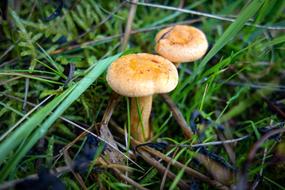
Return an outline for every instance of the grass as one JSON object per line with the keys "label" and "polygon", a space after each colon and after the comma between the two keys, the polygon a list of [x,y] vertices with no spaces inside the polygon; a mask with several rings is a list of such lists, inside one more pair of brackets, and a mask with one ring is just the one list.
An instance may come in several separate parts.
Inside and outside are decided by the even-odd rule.
{"label": "grass", "polygon": [[[39,172],[41,167],[52,169],[66,167],[84,155],[90,164],[87,171],[62,170],[59,179],[69,189],[95,189],[103,187],[110,189],[123,189],[133,186],[139,189],[158,189],[162,187],[166,189],[184,189],[185,185],[192,188],[211,189],[215,181],[228,186],[232,184],[239,184],[244,176],[249,186],[258,182],[258,189],[278,188],[284,189],[284,152],[280,152],[278,147],[284,145],[284,138],[267,140],[265,144],[257,153],[253,162],[248,165],[247,172],[243,172],[248,155],[257,141],[265,134],[278,127],[282,128],[285,115],[284,110],[284,64],[285,34],[284,11],[285,5],[284,1],[254,0],[246,2],[238,0],[233,3],[227,0],[215,1],[200,0],[193,3],[185,2],[182,13],[178,8],[180,1],[157,1],[152,4],[139,3],[132,24],[132,31],[143,29],[148,32],[140,32],[130,35],[126,52],[120,51],[122,32],[126,25],[130,5],[127,1],[120,7],[119,2],[86,0],[65,2],[60,16],[46,21],[59,5],[55,2],[48,3],[32,0],[25,3],[8,3],[7,12],[2,11],[0,35],[0,163],[0,177],[1,183],[23,179]],[[126,98],[121,98],[115,108],[108,126],[112,133],[113,139],[105,139],[107,143],[120,142],[119,148],[124,154],[124,162],[118,162],[113,168],[105,169],[111,162],[111,158],[102,153],[102,148],[88,143],[91,137],[81,134],[83,129],[100,136],[100,124],[108,107],[108,101],[112,100],[111,91],[105,80],[105,71],[112,62],[124,53],[143,52],[154,53],[154,36],[162,26],[195,19],[193,24],[205,32],[211,47],[204,58],[194,63],[179,65],[179,85],[170,95],[188,124],[193,124],[199,132],[190,139],[184,136],[169,107],[165,104],[159,95],[154,98],[151,122],[154,130],[153,146],[162,146],[159,142],[168,142],[168,147],[159,151],[182,164],[182,168],[168,164],[165,160],[159,163],[167,170],[158,169],[152,153],[148,154],[150,160],[146,161],[139,153],[128,151],[135,149],[129,135],[130,123],[130,101]],[[199,149],[191,148],[191,144],[239,138],[247,135],[250,136],[233,144],[209,146],[205,148],[207,157],[211,160],[209,165],[199,163],[196,156]],[[210,166],[216,166],[215,172],[226,170],[234,173],[236,177],[229,182],[214,178]],[[189,172],[189,167],[209,178],[203,180]],[[87,146],[93,147],[88,151],[99,151],[94,155],[85,156]],[[67,150],[70,159],[66,159],[63,150]],[[200,116],[196,118],[192,114],[199,110]],[[167,179],[161,184],[164,175]],[[197,11],[189,13],[189,9]],[[231,170],[229,164],[236,170]],[[176,176],[171,179],[171,173]],[[118,158],[122,156],[118,151]],[[263,180],[257,176],[264,176]],[[122,129],[123,133],[117,130]]]}

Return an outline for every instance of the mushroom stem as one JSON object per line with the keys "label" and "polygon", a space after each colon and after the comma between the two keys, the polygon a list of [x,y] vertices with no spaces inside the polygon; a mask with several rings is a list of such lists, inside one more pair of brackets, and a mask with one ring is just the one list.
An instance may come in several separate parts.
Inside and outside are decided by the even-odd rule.
{"label": "mushroom stem", "polygon": [[[136,97],[131,99],[131,136],[139,141],[143,142],[147,141],[150,137],[151,135],[151,131],[149,123],[149,119],[151,111],[152,103],[152,96],[145,96],[143,97]],[[138,113],[141,113],[141,120],[140,118],[140,114]]]}

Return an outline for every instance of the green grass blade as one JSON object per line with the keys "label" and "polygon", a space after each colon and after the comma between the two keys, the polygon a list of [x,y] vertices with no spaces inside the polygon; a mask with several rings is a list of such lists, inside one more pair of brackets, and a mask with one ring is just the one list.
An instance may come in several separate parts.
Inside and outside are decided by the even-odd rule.
{"label": "green grass blade", "polygon": [[46,60],[50,62],[52,66],[56,69],[56,74],[57,74],[64,78],[64,79],[68,78],[63,74],[62,69],[59,64],[55,62],[47,52],[37,43],[37,45],[43,54],[45,56],[43,56]]}
{"label": "green grass blade", "polygon": [[[42,121],[46,118],[49,113],[51,114],[37,130],[33,133],[31,137],[27,142],[16,155],[11,158],[1,172],[0,180],[5,179],[9,173],[19,162],[25,155],[48,130],[52,125],[71,104],[78,99],[81,94],[103,73],[112,62],[118,58],[122,54],[117,54],[117,55],[107,58],[98,62],[88,74],[81,80],[76,84],[70,88],[61,95],[56,98],[58,99],[53,100],[50,104],[58,106],[55,111],[51,113],[54,107],[45,107],[39,111],[45,110],[45,116],[42,112],[39,116],[38,112],[33,116],[28,121],[36,119]],[[0,151],[5,153],[0,155],[0,161],[3,161],[8,154],[15,149],[15,145],[11,144],[11,140],[16,140],[20,143],[22,139],[20,135],[28,133],[24,130],[28,127],[26,126],[30,127],[29,132],[30,132],[38,125],[39,121],[35,123],[24,124],[25,128],[21,127],[13,134],[13,139],[9,138],[0,145]],[[63,99],[58,100],[59,97],[61,97],[64,95]],[[27,135],[24,136],[27,137]]]}
{"label": "green grass blade", "polygon": [[26,78],[28,78],[36,80],[47,83],[56,84],[58,84],[62,85],[63,83],[47,79],[46,79],[39,77],[28,74],[18,73],[0,72],[0,76],[18,76]]}
{"label": "green grass blade", "polygon": [[0,153],[1,151],[0,158],[0,163],[2,163],[7,156],[11,152],[21,143],[23,139],[28,137],[33,130],[47,117],[66,96],[69,92],[71,90],[68,90],[57,97],[52,101],[44,107],[38,111],[28,120],[19,127],[9,136],[2,141],[0,145]]}
{"label": "green grass blade", "polygon": [[192,83],[203,71],[203,70],[210,59],[214,57],[222,48],[232,40],[245,25],[246,22],[253,16],[254,16],[263,4],[265,0],[253,0],[249,5],[245,7],[238,17],[227,29],[219,39],[214,45],[213,47],[204,58],[201,62],[197,68],[189,78],[188,78],[186,83],[184,83],[185,85],[181,87],[182,89],[187,85]]}

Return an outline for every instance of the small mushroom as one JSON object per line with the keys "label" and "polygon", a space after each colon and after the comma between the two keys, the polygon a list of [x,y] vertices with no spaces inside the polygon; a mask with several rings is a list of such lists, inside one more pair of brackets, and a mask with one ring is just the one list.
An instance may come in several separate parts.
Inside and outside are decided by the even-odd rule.
{"label": "small mushroom", "polygon": [[[161,56],[144,53],[140,53],[136,54],[131,54],[123,56],[112,63],[107,72],[107,82],[114,91],[123,96],[131,97],[131,135],[136,139],[143,142],[149,139],[152,133],[149,124],[149,120],[152,103],[152,95],[159,93],[166,93],[172,91],[176,86],[178,82],[178,73],[176,67],[169,61]],[[141,111],[142,119],[139,118],[138,109]]]}
{"label": "small mushroom", "polygon": [[194,27],[185,25],[175,25],[177,26],[165,28],[158,32],[155,38],[156,44],[156,52],[160,55],[164,57],[174,63],[178,67],[180,63],[185,62],[192,62],[197,60],[204,56],[208,48],[208,43],[205,34],[200,30]]}

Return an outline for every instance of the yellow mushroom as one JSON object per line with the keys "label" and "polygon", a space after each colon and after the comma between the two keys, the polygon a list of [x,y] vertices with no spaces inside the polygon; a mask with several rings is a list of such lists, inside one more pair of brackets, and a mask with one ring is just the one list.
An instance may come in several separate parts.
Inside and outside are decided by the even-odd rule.
{"label": "yellow mushroom", "polygon": [[[176,67],[168,60],[160,56],[144,53],[139,53],[137,54],[131,54],[123,56],[111,64],[107,73],[107,82],[114,91],[123,96],[132,97],[131,102],[131,135],[136,139],[143,142],[149,139],[152,133],[149,124],[149,120],[152,103],[152,95],[159,93],[166,93],[172,91],[176,86],[178,82],[178,73]],[[141,110],[142,122],[139,121],[138,108]]]}
{"label": "yellow mushroom", "polygon": [[204,56],[208,48],[208,43],[205,34],[200,30],[194,27],[185,25],[176,25],[176,26],[163,29],[159,31],[155,38],[156,44],[155,50],[158,54],[175,63],[178,68],[179,63],[186,62],[192,62],[197,60]]}

